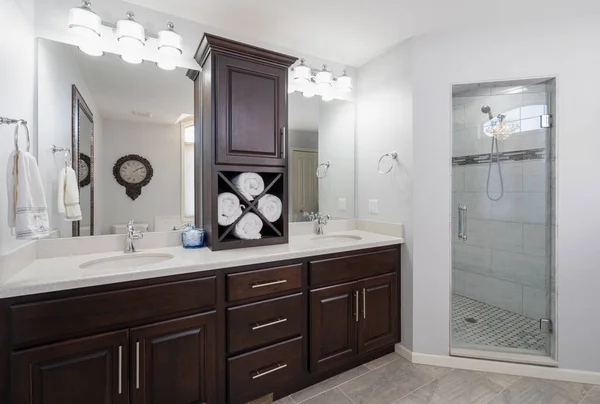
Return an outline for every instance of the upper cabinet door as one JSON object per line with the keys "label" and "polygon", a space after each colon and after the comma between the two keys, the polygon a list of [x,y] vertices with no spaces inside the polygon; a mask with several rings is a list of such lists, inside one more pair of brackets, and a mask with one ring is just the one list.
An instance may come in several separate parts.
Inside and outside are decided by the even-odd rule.
{"label": "upper cabinet door", "polygon": [[359,346],[359,353],[366,352],[392,344],[396,342],[398,333],[397,318],[398,314],[397,307],[397,281],[396,274],[390,274],[367,279],[359,282],[359,291],[361,295],[360,320],[360,325],[358,334]]}
{"label": "upper cabinet door", "polygon": [[133,404],[157,404],[161,403],[184,404],[216,403],[215,313],[195,315],[137,328],[131,330],[131,384]]}
{"label": "upper cabinet door", "polygon": [[116,332],[88,337],[13,353],[11,357],[11,388],[12,396],[11,403],[16,404],[129,404],[129,396],[127,368],[127,356],[128,340],[126,331]]}
{"label": "upper cabinet door", "polygon": [[218,77],[215,82],[216,102],[216,164],[232,164],[274,166],[285,166],[287,114],[287,69],[224,55],[216,55],[215,73]]}

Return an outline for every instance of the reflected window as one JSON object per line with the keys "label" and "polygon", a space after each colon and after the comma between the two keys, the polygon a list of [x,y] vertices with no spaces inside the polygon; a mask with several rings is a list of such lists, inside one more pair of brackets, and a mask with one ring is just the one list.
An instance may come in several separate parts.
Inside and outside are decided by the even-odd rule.
{"label": "reflected window", "polygon": [[[547,105],[543,105],[529,105],[507,111],[501,113],[506,116],[504,120],[507,125],[511,125],[513,134],[537,130],[541,129],[540,122],[540,116],[547,114],[548,109]],[[484,133],[489,133],[494,126],[498,123],[498,119],[495,118],[483,124]]]}
{"label": "reflected window", "polygon": [[193,119],[191,119],[181,123],[182,143],[182,193],[181,197],[182,203],[182,222],[193,222],[195,213],[194,186],[194,124]]}

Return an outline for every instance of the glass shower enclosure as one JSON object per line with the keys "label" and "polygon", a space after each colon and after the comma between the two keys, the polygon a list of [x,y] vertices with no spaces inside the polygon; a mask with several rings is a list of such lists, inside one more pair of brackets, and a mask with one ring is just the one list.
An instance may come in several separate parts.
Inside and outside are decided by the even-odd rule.
{"label": "glass shower enclosure", "polygon": [[451,355],[486,357],[503,360],[503,354],[512,361],[533,357],[550,359],[555,357],[553,331],[556,327],[555,317],[554,260],[555,190],[554,120],[555,79],[539,79],[459,85],[453,86],[452,211],[452,272]]}

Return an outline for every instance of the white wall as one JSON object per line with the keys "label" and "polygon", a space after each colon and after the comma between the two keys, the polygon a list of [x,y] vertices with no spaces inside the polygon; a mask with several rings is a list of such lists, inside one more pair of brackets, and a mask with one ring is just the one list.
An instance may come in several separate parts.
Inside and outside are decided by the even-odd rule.
{"label": "white wall", "polygon": [[52,145],[71,148],[72,140],[72,87],[74,83],[94,115],[95,125],[95,141],[99,141],[102,136],[101,132],[100,117],[98,113],[98,109],[73,56],[73,52],[79,52],[77,48],[57,42],[38,39],[38,75],[37,120],[36,124],[38,136],[38,160],[47,201],[51,229],[59,231],[61,237],[70,237],[72,232],[72,222],[64,221],[64,215],[58,213],[57,206],[58,171],[64,166],[64,152],[52,154]]}
{"label": "white wall", "polygon": [[[1,90],[0,103],[0,116],[16,119],[23,119],[28,120],[33,154],[35,152],[34,100],[36,88],[35,75],[35,48],[33,0],[0,0],[0,25],[3,35],[0,36],[0,86]],[[17,242],[11,234],[7,224],[7,211],[6,178],[5,171],[9,155],[14,149],[13,137],[14,133],[14,125],[0,125],[0,166],[2,170],[0,177],[0,239],[0,254],[21,246],[23,242]],[[25,148],[25,136],[22,136],[21,148]]]}
{"label": "white wall", "polygon": [[[103,120],[103,150],[102,161],[99,165],[103,171],[102,182],[103,194],[97,194],[97,209],[101,209],[103,219],[99,234],[109,234],[111,224],[125,224],[132,219],[140,223],[148,223],[150,232],[154,230],[154,216],[175,216],[181,214],[181,134],[179,125],[150,124],[135,122]],[[149,184],[142,188],[142,194],[134,201],[125,194],[125,188],[118,184],[112,174],[113,166],[119,158],[128,154],[137,154],[148,159],[154,169],[154,174]]]}
{"label": "white wall", "polygon": [[[412,159],[413,155],[412,122],[412,78],[411,64],[412,42],[406,41],[384,55],[362,66],[358,72],[358,84],[356,104],[356,139],[357,215],[359,219],[399,223],[404,223],[406,244],[402,248],[402,288],[401,292],[402,304],[402,342],[407,348],[412,348],[412,250],[413,246],[412,207]],[[389,158],[382,162],[382,170],[386,169],[393,163],[393,169],[385,176],[378,173],[378,160],[383,154],[397,151],[400,157],[392,163]],[[379,214],[368,213],[368,199],[378,199]]]}
{"label": "white wall", "polygon": [[[562,368],[600,371],[600,352],[597,348],[600,323],[595,321],[600,304],[598,263],[600,259],[600,250],[597,246],[597,230],[600,223],[600,178],[597,166],[597,152],[600,148],[600,138],[597,134],[597,117],[600,110],[600,83],[597,79],[600,63],[600,17],[593,16],[554,24],[533,23],[494,30],[466,30],[413,38],[412,71],[413,105],[413,223],[414,233],[412,339],[414,352],[443,355],[449,354],[451,249],[451,144],[452,84],[536,77],[557,77],[557,222],[558,358]],[[390,67],[382,66],[370,74],[391,80],[406,57],[396,49],[366,65],[364,69],[386,59]],[[359,98],[359,140],[369,135],[360,117],[361,111]],[[400,94],[404,86],[394,82],[388,92]],[[367,181],[359,178],[359,196],[365,188]],[[401,112],[398,106],[389,113],[391,120]],[[367,86],[365,75],[360,74],[360,86]],[[392,130],[395,124],[389,123],[383,127]],[[382,98],[381,107],[388,104]]]}

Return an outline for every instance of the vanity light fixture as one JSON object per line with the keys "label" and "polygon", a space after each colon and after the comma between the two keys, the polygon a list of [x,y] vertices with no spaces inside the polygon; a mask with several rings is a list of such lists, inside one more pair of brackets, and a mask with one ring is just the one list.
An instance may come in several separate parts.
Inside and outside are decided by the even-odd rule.
{"label": "vanity light fixture", "polygon": [[288,93],[298,92],[302,93],[304,97],[310,98],[318,94],[322,97],[323,101],[330,101],[340,96],[344,93],[352,92],[352,79],[344,68],[342,75],[335,79],[333,73],[329,71],[326,65],[322,65],[321,71],[314,71],[306,64],[304,59],[300,59],[300,63],[291,70],[291,79],[288,83]]}
{"label": "vanity light fixture", "polygon": [[352,79],[351,77],[347,75],[347,71],[348,70],[344,69],[341,76],[336,79],[336,86],[339,91],[347,93],[347,92],[351,92],[352,88]]}
{"label": "vanity light fixture", "polygon": [[90,38],[91,37],[100,37],[101,35],[100,29],[102,24],[101,18],[91,9],[91,4],[89,1],[83,0],[81,7],[71,8],[69,14],[69,29],[73,32],[81,36]]}
{"label": "vanity light fixture", "polygon": [[293,79],[296,84],[301,85],[305,85],[310,83],[312,77],[311,68],[305,64],[305,59],[300,59],[300,64],[293,68]]}
{"label": "vanity light fixture", "polygon": [[159,31],[158,36],[158,51],[166,56],[176,57],[182,55],[182,37],[178,33],[174,31],[174,24],[168,21],[166,30]]}
{"label": "vanity light fixture", "polygon": [[315,81],[318,88],[322,91],[326,91],[330,89],[332,85],[333,76],[331,72],[327,70],[327,66],[323,64],[322,70],[316,73],[315,77]]}
{"label": "vanity light fixture", "polygon": [[130,49],[140,49],[144,47],[146,43],[146,39],[145,30],[143,26],[135,21],[133,12],[127,12],[126,15],[127,19],[117,21],[115,32],[118,41]]}

